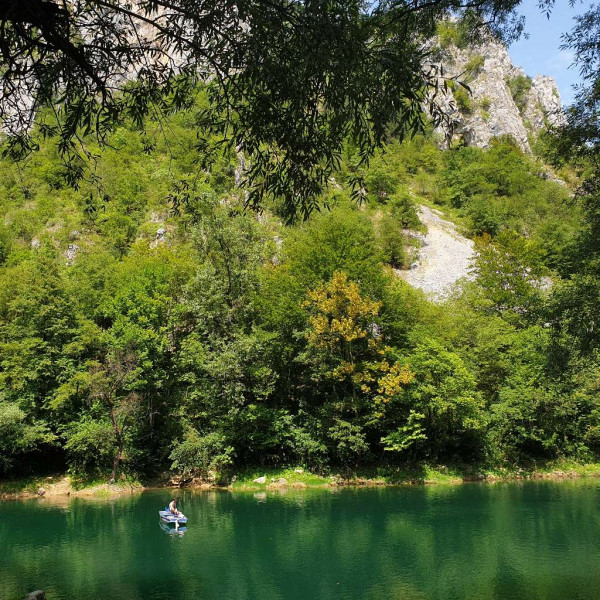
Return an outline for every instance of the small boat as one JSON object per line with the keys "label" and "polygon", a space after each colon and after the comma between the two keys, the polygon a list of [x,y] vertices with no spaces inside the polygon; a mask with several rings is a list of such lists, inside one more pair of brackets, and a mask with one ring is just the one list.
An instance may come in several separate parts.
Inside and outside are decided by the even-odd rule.
{"label": "small boat", "polygon": [[172,514],[169,510],[167,506],[164,510],[160,510],[159,514],[161,521],[167,524],[174,524],[177,528],[180,525],[187,523],[187,517],[181,513],[178,515]]}

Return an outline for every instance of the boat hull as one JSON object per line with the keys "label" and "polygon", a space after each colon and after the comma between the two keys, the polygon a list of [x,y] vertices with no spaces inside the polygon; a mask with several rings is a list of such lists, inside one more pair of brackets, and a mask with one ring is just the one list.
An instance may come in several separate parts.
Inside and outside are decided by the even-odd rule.
{"label": "boat hull", "polygon": [[167,524],[180,525],[186,524],[188,520],[183,514],[178,516],[171,513],[165,510],[160,510],[159,515],[161,521]]}

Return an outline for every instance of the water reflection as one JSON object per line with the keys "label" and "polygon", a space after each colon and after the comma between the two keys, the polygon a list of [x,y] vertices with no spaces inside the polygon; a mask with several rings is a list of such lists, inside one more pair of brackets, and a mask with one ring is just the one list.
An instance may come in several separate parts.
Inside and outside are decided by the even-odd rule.
{"label": "water reflection", "polygon": [[170,535],[183,537],[183,536],[187,530],[187,526],[174,527],[176,526],[170,526],[166,524],[159,520],[159,524],[161,528],[166,534]]}
{"label": "water reflection", "polygon": [[577,600],[597,597],[600,586],[600,514],[596,511],[600,500],[600,481],[423,487],[396,489],[340,490],[335,493],[319,490],[290,490],[286,495],[268,492],[242,494],[182,492],[180,502],[191,526],[175,529],[163,523],[156,529],[156,506],[164,506],[168,494],[154,491],[135,497],[102,503],[73,500],[68,505],[54,506],[37,501],[4,503],[0,518],[0,599],[20,598],[33,589],[46,589],[49,600],[139,599],[176,600],[191,598],[245,600],[365,599],[370,600],[469,600],[512,599]]}

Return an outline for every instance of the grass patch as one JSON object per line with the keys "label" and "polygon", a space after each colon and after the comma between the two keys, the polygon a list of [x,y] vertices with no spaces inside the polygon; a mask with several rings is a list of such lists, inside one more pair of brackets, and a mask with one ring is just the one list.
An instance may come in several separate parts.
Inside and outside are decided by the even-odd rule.
{"label": "grass patch", "polygon": [[563,475],[567,476],[571,475],[581,477],[600,477],[600,463],[582,463],[567,459],[558,459],[541,463],[535,463],[521,467],[517,467],[506,469],[502,472],[505,474],[515,474],[534,477],[537,476],[550,476],[554,475],[559,477]]}
{"label": "grass patch", "polygon": [[72,488],[77,491],[102,485],[107,483],[107,478],[92,477],[86,478],[87,477],[71,476],[69,477]]}
{"label": "grass patch", "polygon": [[[81,477],[71,476],[69,477],[71,485],[74,491],[78,491],[108,485],[109,477],[87,477],[89,478]],[[121,475],[112,485],[119,487],[124,486],[133,487],[137,487],[142,485],[137,478],[127,475]]]}
{"label": "grass patch", "polygon": [[[506,481],[528,479],[563,479],[600,477],[600,463],[583,463],[565,459],[519,465],[489,465],[479,464],[433,465],[425,463],[401,465],[384,465],[335,471],[324,474],[315,474],[305,469],[299,473],[295,472],[298,467],[249,467],[236,473],[236,479],[229,488],[234,491],[264,491],[273,483],[277,484],[280,479],[285,479],[287,487],[314,488],[341,485],[369,486],[398,485],[452,485],[472,481]],[[47,487],[62,479],[63,475],[57,475],[50,482],[48,477],[38,476],[0,481],[0,497],[17,497],[21,494],[35,494],[39,487]],[[106,479],[71,480],[73,491],[91,490],[91,496],[98,498],[108,498],[114,496],[114,488],[106,485]],[[114,487],[141,486],[140,482],[133,478],[124,478],[115,483]],[[265,476],[265,484],[255,483],[255,479]]]}
{"label": "grass patch", "polygon": [[473,110],[473,103],[471,95],[466,89],[461,87],[454,90],[453,95],[458,108],[462,113],[471,114]]}
{"label": "grass patch", "polygon": [[26,478],[11,479],[3,481],[0,481],[0,496],[24,493],[28,492],[35,493],[39,487],[43,487],[47,482],[45,477],[37,476],[31,476]]}
{"label": "grass patch", "polygon": [[455,466],[450,467],[442,465],[435,466],[424,463],[419,464],[391,465],[360,469],[344,476],[344,483],[392,485],[437,484],[455,484],[467,480],[471,480],[476,477],[476,471],[473,467]]}
{"label": "grass patch", "polygon": [[409,485],[428,484],[450,485],[464,482],[483,481],[547,478],[594,477],[600,477],[600,463],[581,463],[569,460],[562,459],[552,461],[533,463],[526,465],[514,465],[494,466],[482,464],[433,465],[425,463],[419,464],[397,465],[382,466],[355,470],[342,476],[338,475],[330,477],[333,481],[341,479],[342,483],[351,484]]}
{"label": "grass patch", "polygon": [[[454,484],[475,478],[477,471],[470,467],[457,467],[435,466],[424,464],[415,464],[400,466],[383,466],[333,471],[328,474],[318,475],[305,470],[301,473],[296,473],[294,467],[249,469],[237,474],[237,480],[230,486],[233,491],[255,491],[265,489],[271,484],[276,482],[281,478],[285,479],[290,487],[299,483],[309,487],[323,487],[327,485],[390,485],[423,484]],[[255,483],[254,480],[263,476],[267,477],[264,484]]]}
{"label": "grass patch", "polygon": [[518,75],[505,81],[508,86],[514,101],[520,113],[523,113],[526,107],[527,100],[527,96],[532,86],[532,82],[531,78],[525,75]]}
{"label": "grass patch", "polygon": [[[231,485],[231,489],[238,491],[248,490],[249,491],[265,489],[270,484],[276,482],[280,479],[285,479],[290,486],[297,484],[303,484],[309,487],[321,487],[334,481],[331,477],[317,475],[305,470],[301,473],[296,473],[294,470],[301,467],[283,467],[279,468],[271,467],[263,468],[251,468],[237,473],[236,481]],[[267,481],[263,484],[256,483],[252,480],[265,476]]]}

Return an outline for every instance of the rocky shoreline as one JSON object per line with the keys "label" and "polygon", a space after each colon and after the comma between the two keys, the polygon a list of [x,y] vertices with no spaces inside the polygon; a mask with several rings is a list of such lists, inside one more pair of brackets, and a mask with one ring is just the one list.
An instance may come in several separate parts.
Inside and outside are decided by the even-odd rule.
{"label": "rocky shoreline", "polygon": [[11,491],[3,491],[0,487],[0,500],[50,499],[60,501],[68,501],[72,498],[79,498],[109,500],[140,493],[147,490],[175,490],[187,489],[203,491],[218,490],[233,492],[255,491],[280,491],[291,490],[324,489],[340,487],[393,487],[427,485],[456,485],[468,483],[492,483],[533,480],[570,480],[582,478],[600,477],[600,465],[582,465],[578,468],[533,471],[519,470],[503,474],[491,473],[478,473],[466,475],[458,475],[437,473],[430,477],[408,477],[396,480],[389,480],[382,477],[343,477],[339,475],[324,477],[311,476],[313,481],[308,482],[299,480],[291,481],[283,477],[271,477],[263,476],[252,480],[236,482],[235,477],[230,485],[221,485],[201,479],[181,480],[175,479],[163,480],[145,485],[129,482],[105,483],[79,488],[66,476],[46,477],[36,489],[28,485],[22,489]]}
{"label": "rocky shoreline", "polygon": [[28,485],[19,490],[11,491],[3,491],[0,487],[0,500],[30,499],[61,498],[81,497],[86,498],[104,498],[109,499],[138,493],[146,489],[144,485],[124,482],[110,484],[104,483],[80,488],[72,482],[68,476],[50,476],[41,479],[34,485]]}

